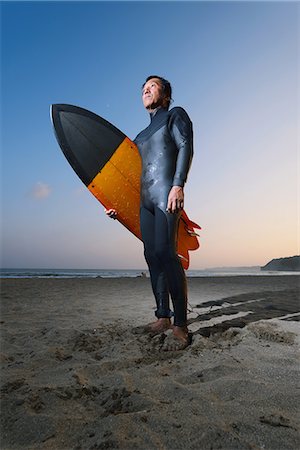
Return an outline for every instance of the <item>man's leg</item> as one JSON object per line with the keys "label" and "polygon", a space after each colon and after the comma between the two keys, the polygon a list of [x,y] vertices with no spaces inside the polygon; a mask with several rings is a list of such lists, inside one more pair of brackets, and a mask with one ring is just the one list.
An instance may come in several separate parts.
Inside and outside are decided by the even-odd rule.
{"label": "man's leg", "polygon": [[152,288],[156,301],[157,309],[155,314],[158,319],[156,325],[152,324],[154,327],[163,328],[163,331],[170,327],[170,319],[173,315],[173,314],[169,307],[169,291],[166,276],[159,260],[155,254],[155,218],[151,211],[141,206],[140,217],[141,232],[144,245],[145,258],[148,265],[151,279]]}
{"label": "man's leg", "polygon": [[175,336],[186,344],[188,343],[187,316],[187,287],[185,274],[179,258],[177,254],[177,237],[180,214],[171,214],[163,211],[155,207],[155,229],[154,233],[155,239],[155,252],[156,256],[159,260],[166,277],[174,308],[174,323],[173,332]]}

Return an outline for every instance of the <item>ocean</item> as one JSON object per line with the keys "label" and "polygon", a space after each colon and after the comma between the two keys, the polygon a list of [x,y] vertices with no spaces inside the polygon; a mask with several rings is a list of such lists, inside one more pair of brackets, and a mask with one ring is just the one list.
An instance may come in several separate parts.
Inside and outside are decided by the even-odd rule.
{"label": "ocean", "polygon": [[[34,268],[24,269],[11,268],[7,269],[5,268],[0,270],[0,278],[119,278],[128,277],[132,278],[139,277],[145,277],[149,278],[149,272],[145,269],[126,269],[122,270],[108,269],[43,269],[38,269]],[[252,267],[234,267],[212,268],[197,270],[190,270],[186,271],[187,277],[204,277],[237,276],[257,276],[300,275],[300,272],[270,271],[262,271],[259,266],[254,266]]]}

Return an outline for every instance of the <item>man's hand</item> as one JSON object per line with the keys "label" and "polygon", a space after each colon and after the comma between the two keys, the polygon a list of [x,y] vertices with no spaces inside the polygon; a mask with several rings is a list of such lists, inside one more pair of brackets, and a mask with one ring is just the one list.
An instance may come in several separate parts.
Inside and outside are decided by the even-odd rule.
{"label": "man's hand", "polygon": [[107,216],[113,219],[116,219],[117,213],[118,212],[114,209],[104,209],[105,212]]}
{"label": "man's hand", "polygon": [[169,193],[167,207],[167,212],[172,213],[176,213],[184,209],[184,196],[183,187],[179,186],[173,186],[170,191]]}

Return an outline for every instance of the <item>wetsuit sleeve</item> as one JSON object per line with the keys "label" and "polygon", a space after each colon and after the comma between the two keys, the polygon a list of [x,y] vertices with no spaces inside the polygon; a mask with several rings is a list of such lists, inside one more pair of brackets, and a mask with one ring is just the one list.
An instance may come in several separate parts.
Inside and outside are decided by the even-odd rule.
{"label": "wetsuit sleeve", "polygon": [[178,151],[176,165],[176,169],[172,185],[175,186],[181,186],[183,187],[186,181],[193,155],[193,129],[191,120],[183,108],[174,108],[170,117],[169,124],[169,131]]}

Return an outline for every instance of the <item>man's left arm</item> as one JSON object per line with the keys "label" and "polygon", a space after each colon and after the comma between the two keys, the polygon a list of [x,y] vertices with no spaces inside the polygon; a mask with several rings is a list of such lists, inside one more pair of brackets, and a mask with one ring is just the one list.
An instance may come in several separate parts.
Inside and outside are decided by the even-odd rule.
{"label": "man's left arm", "polygon": [[184,207],[184,193],[183,189],[187,178],[193,155],[193,134],[192,123],[184,109],[180,108],[174,108],[172,111],[172,115],[169,124],[169,130],[178,151],[176,163],[176,168],[171,189],[169,195],[168,200],[167,211],[173,213],[183,209]]}

